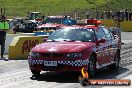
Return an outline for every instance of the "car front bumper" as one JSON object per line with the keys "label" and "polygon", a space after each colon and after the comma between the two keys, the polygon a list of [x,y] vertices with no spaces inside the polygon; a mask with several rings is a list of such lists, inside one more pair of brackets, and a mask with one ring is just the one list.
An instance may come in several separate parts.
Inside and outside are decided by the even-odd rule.
{"label": "car front bumper", "polygon": [[[86,67],[84,68],[87,69],[89,61],[88,59],[82,60],[70,60],[72,61],[60,60],[55,61],[51,60],[53,61],[49,60],[48,61],[46,60],[40,60],[32,59],[28,59],[30,70],[37,70],[42,71],[40,70],[47,71],[81,71],[82,67]],[[48,62],[47,66],[46,64],[45,66],[45,62]],[[53,63],[51,66],[51,62],[56,62],[54,63],[56,64]]]}

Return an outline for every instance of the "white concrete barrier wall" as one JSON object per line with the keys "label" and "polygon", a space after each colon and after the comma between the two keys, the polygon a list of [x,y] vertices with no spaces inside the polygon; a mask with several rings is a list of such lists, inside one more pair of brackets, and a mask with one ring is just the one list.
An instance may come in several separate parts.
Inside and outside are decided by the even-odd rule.
{"label": "white concrete barrier wall", "polygon": [[[6,35],[5,48],[5,54],[8,54],[9,52],[9,46],[12,41],[14,38],[14,37],[19,36],[34,36],[34,33],[23,33],[19,34],[8,34]],[[1,51],[1,46],[0,48],[0,53]]]}

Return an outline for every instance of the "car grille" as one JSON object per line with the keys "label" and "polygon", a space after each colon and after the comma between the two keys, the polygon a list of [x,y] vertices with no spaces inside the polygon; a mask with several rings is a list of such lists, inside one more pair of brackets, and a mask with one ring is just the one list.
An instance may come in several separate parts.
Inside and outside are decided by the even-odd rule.
{"label": "car grille", "polygon": [[41,53],[41,56],[44,58],[59,58],[64,56],[64,54],[56,53]]}

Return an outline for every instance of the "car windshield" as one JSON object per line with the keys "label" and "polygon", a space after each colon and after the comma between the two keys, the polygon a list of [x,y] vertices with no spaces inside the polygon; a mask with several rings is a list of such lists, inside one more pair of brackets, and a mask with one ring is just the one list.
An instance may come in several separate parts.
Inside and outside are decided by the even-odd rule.
{"label": "car windshield", "polygon": [[71,29],[67,28],[69,29],[65,28],[67,29],[62,29],[58,30],[51,34],[51,35],[48,39],[48,41],[75,41],[90,42],[94,42],[95,38],[94,37],[94,33],[93,29]]}

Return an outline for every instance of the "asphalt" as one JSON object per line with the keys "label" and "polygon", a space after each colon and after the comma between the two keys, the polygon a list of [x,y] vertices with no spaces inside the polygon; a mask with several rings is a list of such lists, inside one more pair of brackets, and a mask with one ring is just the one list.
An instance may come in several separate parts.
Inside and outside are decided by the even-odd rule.
{"label": "asphalt", "polygon": [[[45,71],[41,72],[41,78],[37,79],[35,79],[33,78],[28,66],[28,61],[26,60],[10,60],[8,61],[0,60],[0,88],[83,88],[78,82],[78,75],[81,73],[71,72],[49,72]],[[128,79],[132,80],[132,44],[132,33],[122,32],[122,40],[124,43],[124,45],[122,45],[121,57],[121,61],[119,70],[110,70],[107,68],[102,69],[98,71],[97,72],[97,77],[96,75],[95,79]],[[132,88],[132,86],[109,86],[88,86],[84,88],[131,88]],[[3,55],[6,57],[8,57],[8,55]]]}

